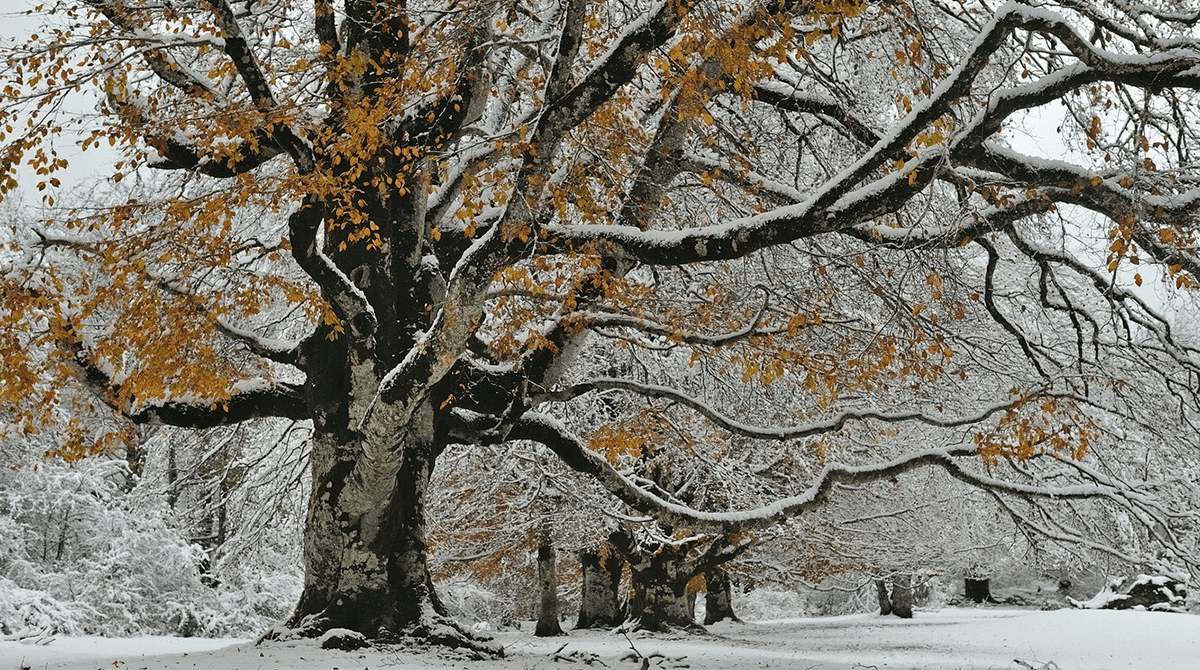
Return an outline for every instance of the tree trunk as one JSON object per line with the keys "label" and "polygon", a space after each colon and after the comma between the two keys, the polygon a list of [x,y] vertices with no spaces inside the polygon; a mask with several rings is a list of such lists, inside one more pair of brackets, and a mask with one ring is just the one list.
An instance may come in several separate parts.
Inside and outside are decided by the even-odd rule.
{"label": "tree trunk", "polygon": [[605,551],[582,550],[579,554],[582,575],[581,604],[576,629],[599,628],[612,628],[620,625],[625,620],[620,602],[619,589],[624,562],[611,550]]}
{"label": "tree trunk", "polygon": [[893,585],[891,602],[892,606],[892,613],[901,618],[912,618],[913,614],[912,607],[912,599],[911,576],[907,574],[900,574],[892,578]]}
{"label": "tree trunk", "polygon": [[886,616],[892,614],[892,604],[890,599],[886,582],[882,579],[876,579],[875,583],[880,611],[881,616]]}
{"label": "tree trunk", "polygon": [[402,634],[424,637],[437,644],[501,654],[500,646],[480,642],[448,616],[433,586],[427,562],[425,506],[436,452],[433,447],[432,413],[427,403],[407,428],[391,438],[391,444],[341,443],[333,432],[316,431],[312,451],[313,487],[304,539],[305,586],[288,626],[310,636],[333,628],[347,628],[371,638],[390,639]]}
{"label": "tree trunk", "polygon": [[630,616],[640,628],[656,631],[666,631],[676,628],[695,628],[694,610],[688,610],[687,584],[692,576],[685,568],[684,552],[671,545],[663,545],[658,551],[635,564],[631,562],[631,577],[633,594]]}
{"label": "tree trunk", "polygon": [[429,467],[422,464],[421,451],[427,451],[429,444],[407,446],[394,461],[370,463],[359,455],[360,445],[337,444],[331,435],[316,434],[312,453],[313,487],[305,535],[304,555],[306,571],[305,586],[291,624],[296,627],[347,628],[371,637],[394,635],[417,624],[421,612],[426,609],[441,614],[445,612],[429,587],[425,561],[423,504],[427,487]]}
{"label": "tree trunk", "polygon": [[737,622],[741,620],[733,613],[731,602],[731,584],[727,572],[723,569],[718,567],[710,570],[705,574],[706,588],[705,602],[706,608],[704,624],[708,625],[728,619]]}
{"label": "tree trunk", "polygon": [[977,603],[990,602],[994,602],[990,592],[990,580],[987,578],[979,579],[965,578],[965,594],[966,598]]}
{"label": "tree trunk", "polygon": [[543,530],[540,534],[537,558],[540,598],[539,617],[536,625],[535,636],[542,637],[560,636],[565,634],[560,625],[556,573],[556,556],[549,531]]}

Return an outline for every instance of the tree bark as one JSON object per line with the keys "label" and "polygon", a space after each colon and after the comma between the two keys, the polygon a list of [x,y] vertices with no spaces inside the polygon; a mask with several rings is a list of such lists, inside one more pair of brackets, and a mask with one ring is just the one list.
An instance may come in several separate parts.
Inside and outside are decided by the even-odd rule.
{"label": "tree bark", "polygon": [[394,635],[416,623],[401,613],[403,586],[415,580],[402,572],[420,568],[392,561],[405,551],[398,545],[410,537],[423,535],[424,520],[395,514],[398,490],[406,489],[419,499],[427,482],[411,476],[411,467],[401,476],[399,459],[372,473],[357,460],[359,445],[338,443],[334,435],[318,432],[314,435],[312,455],[313,485],[304,542],[305,586],[289,626],[314,633],[331,628],[349,628],[372,638]]}
{"label": "tree bark", "polygon": [[706,588],[705,602],[706,608],[704,624],[709,625],[727,619],[736,622],[741,621],[733,611],[731,601],[731,583],[727,573],[723,568],[718,567],[710,570],[705,574]]}
{"label": "tree bark", "polygon": [[880,612],[883,617],[892,614],[892,604],[890,599],[886,582],[882,579],[876,579],[875,583]]}
{"label": "tree bark", "polygon": [[624,620],[625,616],[620,603],[619,589],[624,562],[610,548],[606,550],[584,550],[579,553],[582,576],[581,603],[576,629],[599,628],[612,628],[620,625]]}
{"label": "tree bark", "polygon": [[304,539],[305,583],[299,602],[287,626],[311,636],[333,628],[347,628],[371,638],[392,639],[400,635],[415,635],[449,647],[466,647],[495,654],[503,653],[498,645],[479,640],[449,617],[434,588],[427,562],[425,507],[436,453],[433,443],[432,413],[427,402],[406,429],[393,437],[395,444],[387,445],[339,442],[334,431],[315,431],[312,454],[313,487]]}
{"label": "tree bark", "polygon": [[994,602],[990,592],[990,580],[987,578],[979,579],[965,578],[965,594],[966,598],[977,603],[990,602]]}
{"label": "tree bark", "polygon": [[908,574],[899,574],[892,578],[893,587],[891,600],[892,608],[892,613],[901,618],[912,618],[913,614],[912,607],[912,599],[911,576]]}
{"label": "tree bark", "polygon": [[630,618],[641,628],[656,631],[666,631],[676,628],[695,628],[694,610],[688,610],[687,584],[693,575],[685,567],[686,551],[672,545],[662,545],[659,550],[637,562],[630,561],[633,596],[631,602]]}
{"label": "tree bark", "polygon": [[539,617],[536,625],[535,636],[542,637],[548,637],[566,635],[559,624],[559,608],[557,588],[555,551],[549,531],[543,530],[540,534],[537,556],[538,574],[538,579],[540,590],[540,598]]}

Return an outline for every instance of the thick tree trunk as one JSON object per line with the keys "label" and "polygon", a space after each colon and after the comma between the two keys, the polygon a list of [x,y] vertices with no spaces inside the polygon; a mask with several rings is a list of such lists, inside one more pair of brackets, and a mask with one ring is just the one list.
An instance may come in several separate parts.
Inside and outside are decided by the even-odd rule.
{"label": "thick tree trunk", "polygon": [[705,602],[706,608],[704,624],[707,625],[728,619],[737,622],[741,622],[733,611],[731,601],[731,584],[727,572],[723,569],[718,567],[710,570],[705,574],[706,588]]}
{"label": "thick tree trunk", "polygon": [[893,585],[891,602],[892,606],[892,613],[901,618],[912,618],[913,614],[912,605],[912,597],[911,576],[907,574],[900,574],[893,577],[892,581]]}
{"label": "thick tree trunk", "polygon": [[349,628],[370,637],[392,636],[417,624],[422,610],[443,613],[428,583],[423,541],[425,524],[421,509],[428,481],[428,467],[420,467],[420,446],[402,449],[403,467],[399,456],[394,461],[369,463],[358,453],[364,446],[336,444],[331,436],[316,434],[313,449],[313,488],[305,536],[304,556],[306,571],[305,586],[290,625],[306,629]]}
{"label": "thick tree trunk", "polygon": [[582,576],[581,603],[576,629],[599,628],[612,628],[620,625],[624,620],[624,613],[620,603],[619,589],[624,562],[612,551],[603,551],[584,550],[579,553]]}
{"label": "thick tree trunk", "polygon": [[994,602],[990,592],[990,580],[987,578],[979,579],[965,578],[965,592],[966,598],[977,603],[990,602]]}
{"label": "thick tree trunk", "polygon": [[875,583],[880,612],[883,617],[892,614],[892,604],[890,599],[886,582],[882,579],[876,579]]}
{"label": "thick tree trunk", "polygon": [[535,636],[542,637],[560,636],[565,634],[560,625],[557,587],[555,550],[549,532],[544,531],[540,533],[537,558],[540,598],[539,617],[536,625]]}
{"label": "thick tree trunk", "polygon": [[686,568],[685,553],[670,545],[663,545],[658,551],[635,564],[631,562],[631,577],[633,594],[631,605],[630,617],[640,627],[648,630],[665,631],[677,628],[695,628],[694,610],[688,610],[687,585],[692,576]]}
{"label": "thick tree trunk", "polygon": [[313,485],[304,540],[305,586],[288,626],[311,636],[332,628],[347,628],[371,638],[391,639],[399,635],[416,635],[452,647],[464,646],[491,653],[502,653],[498,645],[481,643],[450,618],[436,593],[427,564],[425,507],[434,458],[431,412],[426,407],[406,430],[394,436],[391,444],[342,444],[329,432],[316,432],[312,451]]}

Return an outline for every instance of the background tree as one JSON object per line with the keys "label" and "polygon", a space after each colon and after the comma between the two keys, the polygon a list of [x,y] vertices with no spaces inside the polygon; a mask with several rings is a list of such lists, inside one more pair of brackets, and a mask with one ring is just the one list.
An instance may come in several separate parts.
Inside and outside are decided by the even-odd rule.
{"label": "background tree", "polygon": [[[66,456],[117,447],[128,420],[207,428],[269,415],[312,422],[311,489],[304,548],[306,585],[290,624],[311,633],[336,625],[379,636],[405,631],[452,644],[471,644],[437,600],[428,571],[425,513],[433,463],[448,445],[540,441],[572,468],[594,476],[631,508],[687,535],[746,533],[819,509],[840,485],[868,483],[930,466],[1006,499],[1043,503],[1102,498],[1147,530],[1170,564],[1195,564],[1156,481],[1120,479],[1083,461],[1105,424],[1128,415],[1127,388],[1151,378],[1190,431],[1199,353],[1148,293],[1149,284],[1187,290],[1196,284],[1194,138],[1197,16],[1170,1],[1061,0],[1040,5],[903,0],[808,2],[479,2],[66,0],[45,7],[55,27],[6,51],[0,195],[12,191],[19,164],[32,169],[50,207],[67,165],[53,144],[78,132],[84,149],[107,142],[121,151],[110,175],[114,198],[54,213],[43,225],[12,231],[0,291],[1,409],[11,430],[33,432],[58,421],[74,425]],[[575,428],[560,419],[579,398],[607,391],[678,405],[747,440],[781,441],[914,421],[943,431],[944,440],[818,468],[783,499],[751,510],[693,511],[616,469],[601,455],[645,440],[628,422]],[[1059,104],[1071,152],[1053,160],[1020,152],[1010,140],[1031,111]],[[613,335],[651,351],[631,375],[587,376],[572,367],[582,351]],[[775,385],[789,402],[765,428],[741,419],[743,407],[718,403]],[[98,113],[72,117],[63,105],[82,88],[98,96]],[[1011,504],[1029,526],[1065,535]]]}

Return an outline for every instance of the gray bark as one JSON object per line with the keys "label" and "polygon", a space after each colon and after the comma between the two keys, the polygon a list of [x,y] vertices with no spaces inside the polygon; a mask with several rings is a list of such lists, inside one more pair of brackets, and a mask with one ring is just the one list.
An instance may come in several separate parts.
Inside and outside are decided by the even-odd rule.
{"label": "gray bark", "polygon": [[341,443],[334,431],[321,431],[317,421],[312,453],[313,487],[304,544],[305,586],[289,626],[311,636],[332,628],[348,628],[371,638],[392,639],[399,635],[416,635],[438,644],[501,654],[501,647],[475,638],[449,617],[436,593],[427,564],[425,508],[435,456],[432,413],[427,402],[414,415],[406,430],[399,431],[388,444]]}
{"label": "gray bark", "polygon": [[892,614],[892,606],[886,582],[882,579],[876,579],[875,583],[880,612],[883,617]]}
{"label": "gray bark", "polygon": [[557,588],[555,549],[549,532],[543,530],[540,534],[537,556],[538,576],[540,595],[539,617],[536,626],[535,635],[539,637],[548,637],[566,635],[559,624],[559,608]]}
{"label": "gray bark", "polygon": [[710,570],[705,574],[706,589],[705,600],[706,609],[704,624],[708,625],[728,619],[737,622],[741,622],[732,609],[731,594],[731,583],[727,573],[724,569],[718,567]]}
{"label": "gray bark", "polygon": [[595,628],[610,628],[618,626],[624,621],[624,613],[620,603],[619,589],[624,563],[614,551],[603,551],[584,550],[579,553],[582,575],[581,604],[576,629]]}
{"label": "gray bark", "polygon": [[893,587],[891,600],[892,604],[892,613],[901,618],[912,618],[913,614],[912,605],[912,598],[911,575],[907,574],[899,574],[892,578]]}
{"label": "gray bark", "polygon": [[676,628],[690,628],[695,626],[694,609],[689,609],[689,601],[694,605],[694,599],[688,599],[687,584],[693,576],[685,559],[687,548],[663,544],[656,552],[640,552],[636,559],[627,555],[630,560],[632,593],[630,619],[636,622],[639,627],[649,630],[664,631]]}

